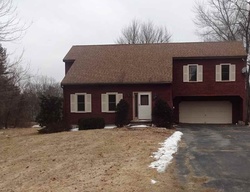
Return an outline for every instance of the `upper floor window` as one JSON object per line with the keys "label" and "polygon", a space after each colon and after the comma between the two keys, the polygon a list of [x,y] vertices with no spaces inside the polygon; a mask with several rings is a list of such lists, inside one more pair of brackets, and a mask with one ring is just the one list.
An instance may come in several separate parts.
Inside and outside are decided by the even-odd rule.
{"label": "upper floor window", "polygon": [[221,78],[222,82],[224,80],[229,80],[230,78],[230,74],[229,76],[230,72],[230,65],[222,65],[221,68]]}
{"label": "upper floor window", "polygon": [[226,63],[224,64],[216,65],[216,81],[235,81],[235,65]]}
{"label": "upper floor window", "polygon": [[123,94],[122,94],[115,92],[111,92],[109,93],[101,94],[101,98],[102,112],[115,112],[116,108],[116,107],[119,102],[123,97]]}
{"label": "upper floor window", "polygon": [[202,65],[194,64],[190,64],[188,65],[184,65],[183,68],[183,82],[202,82],[203,80],[203,67]]}
{"label": "upper floor window", "polygon": [[189,65],[189,81],[197,81],[197,65]]}
{"label": "upper floor window", "polygon": [[74,94],[70,94],[70,111],[73,113],[84,113],[91,112],[91,94],[83,93],[76,93]]}

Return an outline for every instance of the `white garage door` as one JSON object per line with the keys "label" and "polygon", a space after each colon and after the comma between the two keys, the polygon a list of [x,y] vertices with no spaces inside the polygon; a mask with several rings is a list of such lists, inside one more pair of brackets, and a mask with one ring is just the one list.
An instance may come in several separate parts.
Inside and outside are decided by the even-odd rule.
{"label": "white garage door", "polygon": [[184,101],[179,104],[179,122],[182,123],[198,123],[205,124],[203,123],[212,124],[231,124],[232,122],[232,106],[231,102],[227,101]]}

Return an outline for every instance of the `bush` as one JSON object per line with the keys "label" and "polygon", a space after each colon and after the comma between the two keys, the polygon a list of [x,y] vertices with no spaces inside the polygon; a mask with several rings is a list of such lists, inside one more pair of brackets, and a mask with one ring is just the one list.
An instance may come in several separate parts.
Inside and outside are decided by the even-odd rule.
{"label": "bush", "polygon": [[121,99],[119,103],[117,105],[115,117],[115,123],[117,127],[122,127],[128,123],[128,119],[129,105],[124,99]]}
{"label": "bush", "polygon": [[69,131],[70,129],[70,125],[67,124],[63,121],[59,121],[61,122],[54,122],[49,124],[45,127],[37,131],[42,134],[53,133],[65,131]]}
{"label": "bush", "polygon": [[40,101],[40,111],[37,117],[36,116],[36,120],[40,125],[41,127],[49,125],[49,124],[58,122],[62,121],[62,98],[57,97],[53,96],[47,96],[43,95],[39,97]]}
{"label": "bush", "polygon": [[158,127],[162,127],[171,128],[173,120],[172,110],[169,106],[165,101],[161,99],[157,99],[154,106],[152,113],[152,119],[154,124]]}
{"label": "bush", "polygon": [[79,119],[78,123],[79,127],[79,130],[96,129],[100,129],[105,127],[105,122],[103,118],[102,118],[96,117],[98,118],[87,118]]}

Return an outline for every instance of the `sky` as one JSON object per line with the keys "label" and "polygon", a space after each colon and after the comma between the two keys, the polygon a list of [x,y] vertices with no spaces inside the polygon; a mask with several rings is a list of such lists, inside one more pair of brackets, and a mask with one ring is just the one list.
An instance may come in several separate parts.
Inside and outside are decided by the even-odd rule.
{"label": "sky", "polygon": [[135,19],[142,21],[151,21],[158,26],[166,27],[172,35],[171,42],[186,42],[201,41],[195,32],[196,28],[193,22],[195,16],[193,12],[196,0],[181,0],[177,1],[173,0],[72,0],[13,0],[13,4],[17,7],[17,13],[21,22],[29,26],[25,33],[24,37],[18,41],[5,43],[2,43],[12,59],[17,58],[23,51],[22,66],[28,67],[31,73],[35,75],[44,75],[55,78],[59,82],[64,78],[64,64],[62,60],[69,50],[74,45],[85,45],[108,44],[113,44],[121,34],[121,30]]}

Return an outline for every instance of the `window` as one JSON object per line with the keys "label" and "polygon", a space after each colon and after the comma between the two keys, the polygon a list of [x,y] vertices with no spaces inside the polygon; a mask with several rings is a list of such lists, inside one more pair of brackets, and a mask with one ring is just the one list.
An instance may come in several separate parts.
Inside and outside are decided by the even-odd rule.
{"label": "window", "polygon": [[215,77],[216,81],[235,81],[236,79],[235,75],[236,71],[235,69],[235,65],[233,64],[223,63],[225,64],[216,65],[216,70]]}
{"label": "window", "polygon": [[221,68],[221,77],[222,81],[225,80],[229,80],[229,65],[222,65]]}
{"label": "window", "polygon": [[197,65],[190,65],[189,68],[189,81],[197,81]]}
{"label": "window", "polygon": [[101,100],[102,112],[115,112],[116,108],[116,106],[123,97],[123,95],[122,94],[115,92],[111,92],[113,93],[109,93],[101,94]]}
{"label": "window", "polygon": [[109,95],[108,96],[108,101],[109,111],[115,111],[116,107],[116,94],[111,94]]}
{"label": "window", "polygon": [[141,99],[140,102],[141,100],[141,105],[149,105],[149,96],[147,95],[141,95]]}
{"label": "window", "polygon": [[74,93],[76,94],[71,94],[70,97],[70,109],[71,113],[84,113],[91,112],[92,108],[91,110],[91,94],[81,93]]}
{"label": "window", "polygon": [[85,111],[85,95],[77,95],[77,105],[78,111]]}
{"label": "window", "polygon": [[188,65],[184,65],[183,68],[183,82],[202,82],[203,80],[203,67],[202,65],[194,64],[190,64]]}

